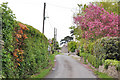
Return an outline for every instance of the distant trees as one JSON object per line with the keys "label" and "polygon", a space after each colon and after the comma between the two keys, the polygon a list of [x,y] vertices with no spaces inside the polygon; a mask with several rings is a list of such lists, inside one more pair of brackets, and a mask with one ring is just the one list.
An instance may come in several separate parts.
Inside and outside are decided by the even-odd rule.
{"label": "distant trees", "polygon": [[73,40],[73,37],[69,36],[65,36],[67,37],[64,37],[64,39],[61,39],[60,44],[61,45],[65,43],[67,43]]}
{"label": "distant trees", "polygon": [[56,41],[53,37],[52,40],[48,40],[51,41],[51,44],[50,44],[52,52],[53,50],[57,50],[60,49],[58,41]]}

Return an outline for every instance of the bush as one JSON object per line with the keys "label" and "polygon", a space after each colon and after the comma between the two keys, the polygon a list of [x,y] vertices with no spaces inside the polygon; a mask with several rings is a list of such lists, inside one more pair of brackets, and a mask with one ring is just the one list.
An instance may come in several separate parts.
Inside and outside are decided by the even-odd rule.
{"label": "bush", "polygon": [[120,71],[120,61],[118,65],[117,63],[117,67],[116,65],[117,69],[116,67],[117,71]]}
{"label": "bush", "polygon": [[72,52],[75,52],[75,49],[77,49],[77,43],[75,41],[71,41],[69,42],[68,43],[68,50]]}
{"label": "bush", "polygon": [[115,69],[119,71],[120,69],[120,61],[107,59],[106,61],[105,59],[104,68],[107,69],[108,69],[108,66],[112,65],[110,66],[115,66],[117,68]]}
{"label": "bush", "polygon": [[86,53],[80,53],[80,57],[84,58],[84,62],[85,64],[88,56],[88,54]]}
{"label": "bush", "polygon": [[87,58],[89,63],[93,65],[95,68],[99,68],[99,65],[102,65],[102,61],[97,58],[94,56],[89,54]]}
{"label": "bush", "polygon": [[101,59],[103,58],[104,59],[115,59],[120,60],[120,37],[105,37],[100,39],[99,39],[95,42],[94,46],[94,50],[93,51],[96,56]]}
{"label": "bush", "polygon": [[80,57],[83,57],[84,59],[84,61],[85,63],[87,59],[88,61],[88,62],[96,68],[99,68],[99,65],[102,65],[102,61],[97,58],[94,56],[88,53],[82,53],[81,52]]}
{"label": "bush", "polygon": [[89,43],[85,43],[84,42],[83,47],[85,53],[89,53],[89,51],[88,47]]}
{"label": "bush", "polygon": [[81,45],[80,49],[80,53],[83,53],[84,51],[83,45]]}
{"label": "bush", "polygon": [[93,54],[93,52],[94,42],[89,42],[88,47],[88,51],[92,56]]}

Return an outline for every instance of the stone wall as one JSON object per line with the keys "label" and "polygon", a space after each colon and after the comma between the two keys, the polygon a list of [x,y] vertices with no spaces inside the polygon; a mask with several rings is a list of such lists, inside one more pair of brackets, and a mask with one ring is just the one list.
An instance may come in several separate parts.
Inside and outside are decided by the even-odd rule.
{"label": "stone wall", "polygon": [[108,69],[104,69],[104,65],[100,66],[99,67],[99,72],[102,72],[108,74],[108,75],[113,77],[114,78],[119,78],[120,80],[120,72],[116,70],[116,67],[114,66],[108,66]]}
{"label": "stone wall", "polygon": [[[114,78],[118,78],[120,80],[120,71],[117,71],[115,66],[110,66],[112,65],[108,66],[108,69],[104,69],[104,65],[100,66],[98,67],[100,68],[96,68],[94,67],[88,62],[88,60],[85,61],[89,64],[86,65],[91,65],[91,66],[91,67],[100,72],[108,74],[108,75],[113,77]],[[82,57],[80,57],[80,62],[84,63],[84,58]]]}
{"label": "stone wall", "polygon": [[[91,67],[100,72],[108,74],[108,75],[113,77],[114,78],[118,78],[120,80],[120,71],[117,71],[115,66],[110,66],[112,65],[108,66],[108,69],[105,69],[103,64],[101,67],[100,65],[98,69],[92,66],[88,61],[88,60],[85,61],[89,64],[87,65],[91,65]],[[80,60],[83,64],[84,62],[84,58],[80,57]]]}

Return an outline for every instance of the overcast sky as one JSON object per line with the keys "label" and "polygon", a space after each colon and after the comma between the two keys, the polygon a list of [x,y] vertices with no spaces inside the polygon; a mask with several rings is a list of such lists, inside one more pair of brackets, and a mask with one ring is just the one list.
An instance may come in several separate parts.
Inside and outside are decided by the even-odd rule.
{"label": "overcast sky", "polygon": [[54,37],[54,27],[58,28],[57,29],[57,40],[59,41],[65,37],[66,36],[70,35],[70,31],[69,27],[73,25],[73,13],[78,12],[78,8],[77,4],[83,4],[87,3],[88,4],[90,2],[97,1],[99,0],[0,0],[0,5],[3,2],[8,2],[8,6],[13,10],[13,12],[16,16],[17,20],[22,22],[26,24],[28,24],[39,30],[41,32],[42,32],[43,14],[43,10],[44,2],[46,2],[46,17],[50,17],[45,20],[45,29],[44,33],[48,39]]}

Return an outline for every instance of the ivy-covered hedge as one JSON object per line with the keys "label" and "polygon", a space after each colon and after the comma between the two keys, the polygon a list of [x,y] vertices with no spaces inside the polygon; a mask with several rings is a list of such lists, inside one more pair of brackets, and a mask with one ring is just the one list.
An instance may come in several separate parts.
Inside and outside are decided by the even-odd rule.
{"label": "ivy-covered hedge", "polygon": [[18,74],[17,73],[18,71],[15,67],[14,65],[15,61],[12,54],[15,48],[14,47],[14,39],[13,41],[14,37],[13,38],[14,29],[15,25],[16,27],[18,26],[14,24],[16,23],[14,14],[13,13],[10,8],[7,7],[7,3],[2,3],[0,7],[2,8],[2,30],[3,38],[2,38],[4,42],[4,49],[2,51],[2,75],[5,77],[13,77],[14,79],[15,75],[17,78]]}
{"label": "ivy-covered hedge", "polygon": [[47,68],[49,65],[49,57],[47,49],[48,47],[48,41],[46,37],[40,32],[36,29],[31,26],[24,24],[15,20],[15,16],[12,11],[8,6],[7,8],[7,3],[2,3],[0,7],[1,7],[3,11],[2,16],[2,28],[3,38],[2,38],[4,42],[4,49],[2,51],[2,76],[8,78],[26,78],[38,72],[43,69]]}
{"label": "ivy-covered hedge", "polygon": [[93,50],[94,53],[97,57],[105,59],[113,59],[120,60],[120,37],[106,37],[99,39],[94,43]]}

